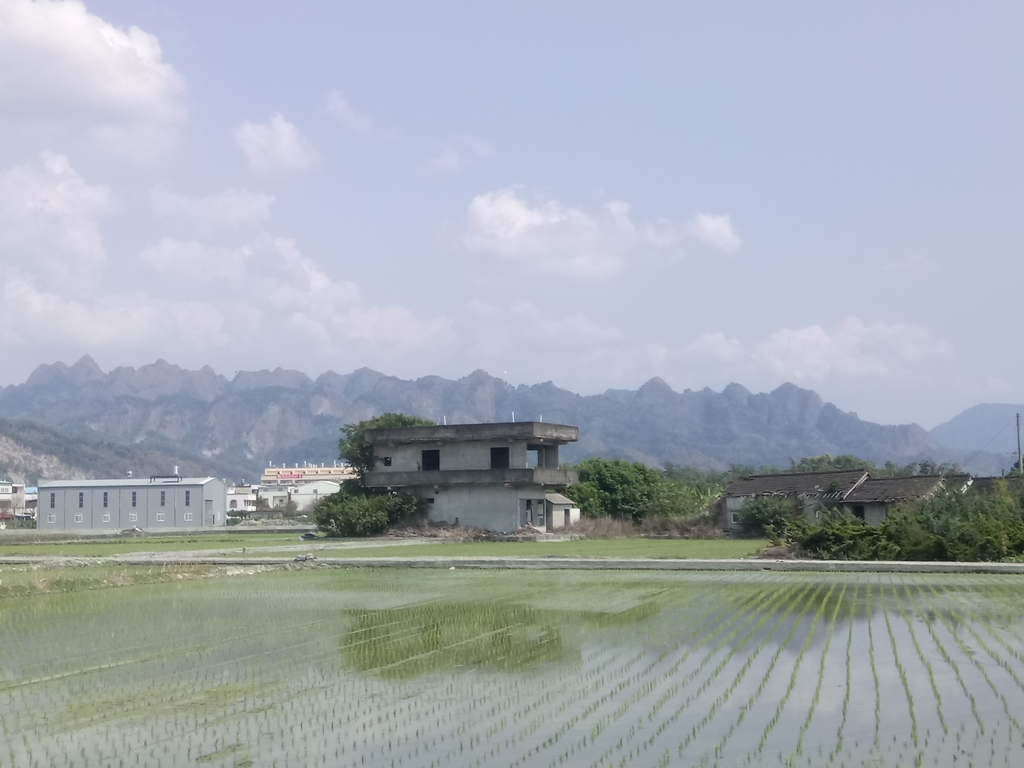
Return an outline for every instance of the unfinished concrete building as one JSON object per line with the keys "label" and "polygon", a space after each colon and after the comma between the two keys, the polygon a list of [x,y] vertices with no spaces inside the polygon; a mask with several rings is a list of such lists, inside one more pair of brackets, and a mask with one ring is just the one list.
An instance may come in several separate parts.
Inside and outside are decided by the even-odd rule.
{"label": "unfinished concrete building", "polygon": [[510,533],[528,523],[546,530],[550,524],[546,494],[569,486],[578,481],[576,471],[559,468],[559,447],[578,439],[577,427],[541,422],[516,422],[379,429],[366,430],[365,439],[374,449],[375,465],[365,478],[366,486],[417,495],[427,503],[429,520]]}

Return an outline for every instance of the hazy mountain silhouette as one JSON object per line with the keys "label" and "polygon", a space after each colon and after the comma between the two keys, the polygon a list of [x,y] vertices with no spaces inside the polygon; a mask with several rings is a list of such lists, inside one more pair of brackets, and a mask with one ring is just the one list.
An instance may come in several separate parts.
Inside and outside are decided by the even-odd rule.
{"label": "hazy mountain silhouette", "polygon": [[90,357],[84,357],[73,365],[40,365],[23,384],[0,389],[0,418],[31,421],[67,433],[120,445],[154,445],[169,457],[175,454],[253,480],[267,463],[330,462],[337,458],[338,431],[341,425],[392,410],[455,423],[540,419],[580,426],[580,442],[564,450],[566,461],[596,456],[722,469],[733,463],[782,466],[806,456],[850,453],[875,461],[956,460],[958,456],[918,425],[885,426],[867,422],[824,401],[814,392],[787,383],[768,393],[752,393],[735,383],[718,392],[710,390],[676,392],[657,377],[635,390],[610,390],[600,395],[580,396],[550,383],[513,386],[480,370],[454,381],[435,376],[404,380],[364,368],[345,375],[328,371],[315,379],[295,370],[239,372],[230,380],[206,367],[193,372],[161,360],[139,368],[119,367],[105,374]]}

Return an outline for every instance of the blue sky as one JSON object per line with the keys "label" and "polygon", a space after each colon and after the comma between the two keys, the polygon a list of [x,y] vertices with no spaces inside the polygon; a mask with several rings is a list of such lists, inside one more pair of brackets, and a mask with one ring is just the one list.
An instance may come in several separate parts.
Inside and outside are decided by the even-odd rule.
{"label": "blue sky", "polygon": [[59,2],[0,1],[0,384],[18,383],[39,363],[91,354],[105,369],[166,359],[190,368],[208,364],[220,372],[277,366],[346,372],[365,365],[399,376],[462,376],[480,367],[515,384],[546,381],[584,393],[639,385],[656,374],[678,389],[741,383],[759,392],[789,380],[871,420],[935,425],[975,402],[1021,401],[1024,365],[1015,353],[1024,186],[1024,48],[1019,43],[1024,7],[1017,3],[478,3]]}

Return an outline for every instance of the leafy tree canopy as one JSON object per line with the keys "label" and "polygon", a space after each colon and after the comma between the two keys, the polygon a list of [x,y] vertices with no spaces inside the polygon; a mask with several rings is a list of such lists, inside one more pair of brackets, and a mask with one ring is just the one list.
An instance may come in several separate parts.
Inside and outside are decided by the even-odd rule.
{"label": "leafy tree canopy", "polygon": [[653,515],[687,517],[699,515],[722,490],[712,477],[695,469],[693,475],[680,468],[673,468],[674,474],[660,472],[641,463],[621,460],[587,459],[576,466],[581,481],[566,491],[587,516],[609,515],[614,518],[639,520]]}
{"label": "leafy tree canopy", "polygon": [[372,445],[367,444],[365,440],[365,430],[379,428],[395,428],[421,426],[433,426],[436,422],[409,415],[389,412],[374,418],[346,425],[341,428],[342,436],[339,443],[339,453],[341,458],[358,471],[360,478],[373,469],[375,464],[375,458]]}

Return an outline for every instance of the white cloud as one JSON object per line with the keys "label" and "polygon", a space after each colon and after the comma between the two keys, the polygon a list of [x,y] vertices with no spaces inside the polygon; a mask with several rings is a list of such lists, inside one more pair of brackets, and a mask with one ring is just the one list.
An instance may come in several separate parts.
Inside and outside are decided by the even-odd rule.
{"label": "white cloud", "polygon": [[369,132],[373,128],[373,123],[370,117],[355,110],[343,97],[341,93],[335,90],[330,92],[327,97],[325,109],[328,114],[351,131],[359,133]]}
{"label": "white cloud", "polygon": [[43,152],[38,161],[13,168],[0,175],[0,263],[8,273],[18,268],[49,280],[76,282],[92,276],[107,260],[98,221],[113,210],[112,195],[107,187],[89,184],[74,170],[66,156]]}
{"label": "white cloud", "polygon": [[444,173],[455,172],[461,170],[472,160],[481,160],[489,158],[495,154],[494,146],[479,138],[471,136],[462,136],[455,138],[452,142],[441,148],[439,152],[428,160],[428,165],[432,170]]}
{"label": "white cloud", "polygon": [[690,223],[680,226],[665,220],[637,225],[632,218],[629,203],[615,200],[606,203],[598,213],[592,214],[554,200],[535,204],[525,200],[517,188],[507,188],[479,195],[470,203],[464,244],[471,251],[493,254],[510,261],[515,261],[542,271],[589,277],[607,277],[620,271],[630,255],[643,250],[679,250],[688,238],[697,238],[721,250],[734,250],[740,246],[727,216],[699,215]]}
{"label": "white cloud", "polygon": [[[254,326],[246,330],[258,330],[273,337],[284,328],[299,330],[311,340],[339,350],[348,341],[364,341],[404,348],[443,340],[449,329],[448,320],[441,318],[423,320],[399,305],[373,306],[364,300],[359,286],[353,282],[334,280],[319,268],[314,261],[302,255],[292,240],[261,235],[246,245],[235,248],[214,247],[197,241],[182,241],[166,238],[140,252],[140,261],[162,276],[163,281],[178,280],[192,285],[192,293],[211,303],[221,297],[220,305],[230,310],[238,300],[252,305]],[[244,276],[245,290],[237,295],[225,288],[230,281]]]}
{"label": "white cloud", "polygon": [[270,217],[274,196],[241,188],[230,188],[221,192],[201,197],[193,197],[177,194],[159,187],[151,190],[151,201],[154,212],[163,217],[182,220],[206,232],[220,227],[239,228],[257,225]]}
{"label": "white cloud", "polygon": [[453,147],[449,146],[441,150],[428,161],[430,168],[439,172],[454,172],[462,169],[465,165],[465,159],[461,153]]}
{"label": "white cloud", "polygon": [[729,216],[706,213],[699,213],[687,224],[687,232],[694,238],[706,246],[725,253],[732,253],[740,248],[742,241],[734,230]]}
{"label": "white cloud", "polygon": [[626,204],[618,202],[608,203],[601,214],[592,216],[579,209],[566,206],[556,200],[533,206],[512,189],[504,189],[476,196],[469,206],[469,227],[465,240],[467,247],[475,251],[495,254],[508,260],[522,262],[544,271],[593,277],[611,275],[620,269],[635,233]]}
{"label": "white cloud", "polygon": [[918,276],[931,273],[934,269],[934,263],[924,255],[915,253],[896,261],[888,263],[883,267],[883,272],[890,274],[913,276]]}
{"label": "white cloud", "polygon": [[692,342],[684,346],[680,352],[680,357],[687,361],[729,365],[743,362],[749,358],[749,354],[741,342],[720,332],[710,332],[702,335]]}
{"label": "white cloud", "polygon": [[306,170],[312,167],[317,159],[317,154],[301,135],[295,126],[278,113],[263,123],[243,122],[235,132],[235,138],[247,158],[251,170],[258,175],[278,175]]}
{"label": "white cloud", "polygon": [[868,325],[856,317],[845,319],[834,332],[830,333],[817,324],[793,330],[785,329],[772,334],[758,346],[758,354],[775,372],[794,379],[819,379],[832,375],[861,377],[866,376],[895,376],[912,372],[916,366],[931,360],[948,356],[951,352],[947,343],[933,337],[926,327],[920,325],[875,323]]}
{"label": "white cloud", "polygon": [[0,0],[0,115],[29,123],[57,123],[84,128],[87,135],[114,153],[142,160],[164,153],[173,142],[186,116],[183,79],[163,58],[158,39],[136,27],[121,30],[88,11],[79,0]]}
{"label": "white cloud", "polygon": [[216,306],[195,302],[171,302],[137,292],[89,295],[81,297],[40,289],[29,279],[0,279],[0,344],[7,346],[74,345],[81,349],[92,350],[100,348],[137,348],[169,339],[186,344],[224,344],[227,340],[222,331],[225,317]]}

